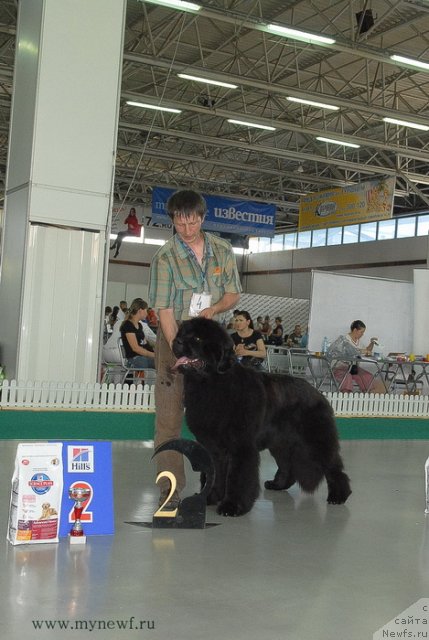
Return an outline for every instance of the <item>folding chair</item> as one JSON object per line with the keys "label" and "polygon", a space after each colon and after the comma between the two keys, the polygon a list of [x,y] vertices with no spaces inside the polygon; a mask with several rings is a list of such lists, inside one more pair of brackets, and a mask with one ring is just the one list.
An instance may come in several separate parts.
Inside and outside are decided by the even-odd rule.
{"label": "folding chair", "polygon": [[285,347],[271,346],[267,346],[266,349],[267,354],[266,358],[267,368],[269,372],[276,373],[286,374],[291,375],[292,367],[291,359],[290,354],[290,350]]}
{"label": "folding chair", "polygon": [[325,356],[317,356],[313,354],[307,354],[307,360],[312,380],[309,381],[320,391],[338,391],[338,384],[333,374],[330,362]]}
{"label": "folding chair", "polygon": [[109,384],[112,383],[122,383],[124,376],[125,371],[121,363],[113,362],[102,362],[103,375],[101,381],[103,383]]}
{"label": "folding chair", "polygon": [[291,369],[291,373],[294,377],[307,378],[309,373],[308,368],[308,352],[306,349],[294,348],[290,348]]}
{"label": "folding chair", "polygon": [[128,364],[123,343],[122,338],[118,338],[118,345],[121,358],[121,364],[123,372],[122,383],[123,385],[127,380],[135,384],[144,383],[151,385],[155,383],[156,373],[155,369],[147,368],[138,368],[130,367]]}

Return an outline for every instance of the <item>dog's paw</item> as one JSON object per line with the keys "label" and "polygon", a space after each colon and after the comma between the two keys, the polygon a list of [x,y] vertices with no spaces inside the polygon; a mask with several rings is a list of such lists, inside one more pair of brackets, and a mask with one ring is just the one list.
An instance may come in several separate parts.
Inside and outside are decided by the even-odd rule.
{"label": "dog's paw", "polygon": [[276,484],[274,480],[272,481],[265,481],[264,484],[265,489],[270,490],[278,490],[280,489]]}
{"label": "dog's paw", "polygon": [[217,513],[220,515],[234,517],[240,516],[248,512],[251,509],[247,509],[242,505],[240,505],[229,500],[225,500],[220,503],[217,509]]}
{"label": "dog's paw", "polygon": [[280,485],[274,480],[270,481],[266,481],[264,484],[265,489],[270,490],[278,491],[285,490],[289,489],[294,483],[295,485],[295,480]]}
{"label": "dog's paw", "polygon": [[345,503],[349,496],[352,492],[353,491],[349,490],[346,492],[342,492],[330,491],[328,495],[327,500],[328,504],[338,505],[343,504]]}

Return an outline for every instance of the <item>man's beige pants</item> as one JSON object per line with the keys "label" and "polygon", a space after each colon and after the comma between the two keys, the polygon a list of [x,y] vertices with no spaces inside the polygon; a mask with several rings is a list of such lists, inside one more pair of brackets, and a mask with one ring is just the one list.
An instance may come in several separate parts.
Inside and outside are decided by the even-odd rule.
{"label": "man's beige pants", "polygon": [[[183,375],[177,372],[170,371],[176,360],[165,338],[159,326],[156,340],[155,355],[156,378],[155,389],[156,416],[155,421],[155,448],[167,440],[180,438],[184,413],[183,396]],[[157,454],[156,458],[158,473],[165,470],[171,471],[177,479],[177,489],[180,493],[186,483],[184,470],[183,455],[174,451],[168,451]],[[159,481],[161,492],[167,491],[170,485],[169,480],[165,478]]]}

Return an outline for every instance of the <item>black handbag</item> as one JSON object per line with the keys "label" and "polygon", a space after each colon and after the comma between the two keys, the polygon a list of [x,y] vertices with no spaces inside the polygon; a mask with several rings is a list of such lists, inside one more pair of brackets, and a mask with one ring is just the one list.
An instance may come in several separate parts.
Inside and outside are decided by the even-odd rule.
{"label": "black handbag", "polygon": [[352,364],[352,365],[350,369],[350,374],[353,375],[357,375],[358,373],[358,365],[356,363]]}

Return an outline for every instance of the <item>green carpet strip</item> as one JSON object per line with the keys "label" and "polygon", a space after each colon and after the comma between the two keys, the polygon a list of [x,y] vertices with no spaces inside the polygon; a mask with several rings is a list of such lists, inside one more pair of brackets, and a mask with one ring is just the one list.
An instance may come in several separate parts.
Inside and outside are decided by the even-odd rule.
{"label": "green carpet strip", "polygon": [[[153,440],[155,415],[151,413],[68,411],[39,411],[1,410],[0,415],[0,439],[31,440],[59,439],[64,440]],[[337,426],[342,440],[367,439],[398,439],[429,440],[429,418],[422,419],[404,418],[376,418],[356,417],[352,418],[337,418]],[[182,438],[193,438],[184,423],[182,431]]]}

